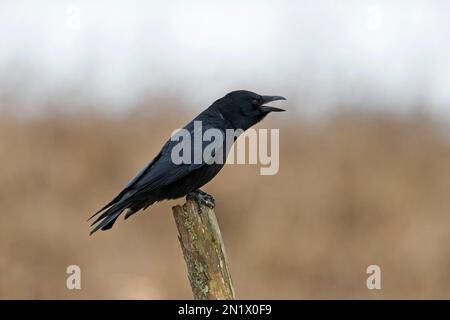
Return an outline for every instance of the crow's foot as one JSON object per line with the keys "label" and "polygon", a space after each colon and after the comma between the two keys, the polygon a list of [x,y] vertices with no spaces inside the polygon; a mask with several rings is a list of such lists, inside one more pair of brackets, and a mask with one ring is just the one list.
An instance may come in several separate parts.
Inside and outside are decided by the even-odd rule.
{"label": "crow's foot", "polygon": [[187,194],[186,197],[187,198],[192,198],[197,200],[199,202],[197,203],[203,204],[212,209],[215,207],[215,201],[213,197],[207,193],[199,189],[196,190]]}

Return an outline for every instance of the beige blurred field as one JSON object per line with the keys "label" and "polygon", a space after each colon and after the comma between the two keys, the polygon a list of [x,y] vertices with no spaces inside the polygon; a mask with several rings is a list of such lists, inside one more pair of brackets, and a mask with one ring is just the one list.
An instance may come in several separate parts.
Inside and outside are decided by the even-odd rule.
{"label": "beige blurred field", "polygon": [[[242,299],[427,298],[450,298],[450,143],[441,125],[422,115],[401,116],[340,114],[314,124],[293,112],[273,116],[258,127],[280,128],[280,172],[273,176],[261,176],[257,165],[228,165],[204,190],[214,195],[217,203],[216,211],[227,249],[237,297]],[[112,230],[89,236],[87,218],[113,196],[156,152],[174,129],[182,126],[194,116],[194,112],[160,113],[150,118],[151,108],[119,118],[91,115],[57,116],[28,120],[3,115],[0,122],[0,298],[73,299],[177,299],[192,297],[170,207],[184,200],[159,203],[125,221],[120,219]],[[66,290],[66,267],[73,264],[80,265],[82,272],[82,290]],[[374,263],[382,268],[382,290],[366,289],[366,268]]]}

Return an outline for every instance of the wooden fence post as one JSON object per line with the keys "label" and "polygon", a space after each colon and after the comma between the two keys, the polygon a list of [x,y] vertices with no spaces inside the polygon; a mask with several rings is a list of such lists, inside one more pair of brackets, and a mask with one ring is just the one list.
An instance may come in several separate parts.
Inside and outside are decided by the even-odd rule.
{"label": "wooden fence post", "polygon": [[200,203],[196,198],[187,196],[185,204],[176,206],[172,208],[173,213],[179,234],[178,238],[181,246],[188,271],[188,276],[195,300],[234,300],[235,296],[223,241],[217,220],[214,212],[213,207]]}

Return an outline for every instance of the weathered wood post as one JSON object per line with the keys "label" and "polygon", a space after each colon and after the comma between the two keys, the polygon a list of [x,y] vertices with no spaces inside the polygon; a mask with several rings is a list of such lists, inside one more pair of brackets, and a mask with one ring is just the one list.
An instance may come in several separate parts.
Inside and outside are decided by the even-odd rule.
{"label": "weathered wood post", "polygon": [[208,206],[199,202],[196,198],[187,196],[186,201],[182,206],[178,205],[172,208],[173,213],[178,230],[180,243],[187,266],[188,272],[188,276],[195,300],[234,300],[235,296],[223,241],[217,220],[212,206]]}

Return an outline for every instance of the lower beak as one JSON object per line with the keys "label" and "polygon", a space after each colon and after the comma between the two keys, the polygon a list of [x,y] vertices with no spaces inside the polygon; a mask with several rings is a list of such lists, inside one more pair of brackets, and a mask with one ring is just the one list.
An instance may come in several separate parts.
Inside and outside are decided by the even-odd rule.
{"label": "lower beak", "polygon": [[284,100],[286,100],[287,99],[281,96],[262,96],[262,100],[263,102],[260,108],[262,111],[267,113],[272,112],[281,112],[286,111],[283,109],[270,106],[265,106],[264,104],[275,101]]}
{"label": "lower beak", "polygon": [[268,106],[261,106],[260,108],[262,111],[267,113],[272,112],[282,112],[286,111],[284,109]]}

